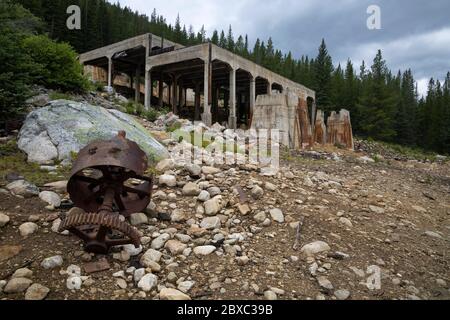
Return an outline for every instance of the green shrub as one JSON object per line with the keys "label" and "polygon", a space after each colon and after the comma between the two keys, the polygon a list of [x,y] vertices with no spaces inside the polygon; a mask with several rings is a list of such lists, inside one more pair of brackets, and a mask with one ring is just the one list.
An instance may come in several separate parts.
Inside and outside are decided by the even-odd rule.
{"label": "green shrub", "polygon": [[44,35],[33,35],[24,39],[23,44],[24,50],[38,66],[31,71],[31,75],[34,79],[36,83],[43,85],[49,88],[59,89],[65,91],[83,92],[89,89],[89,83],[82,73],[82,66],[77,60],[77,54],[68,43],[57,43]]}
{"label": "green shrub", "polygon": [[152,108],[149,110],[144,112],[143,116],[149,121],[153,122],[157,120],[160,115],[160,113],[154,109]]}
{"label": "green shrub", "polygon": [[73,100],[73,98],[70,94],[59,92],[51,92],[49,96],[51,100]]}

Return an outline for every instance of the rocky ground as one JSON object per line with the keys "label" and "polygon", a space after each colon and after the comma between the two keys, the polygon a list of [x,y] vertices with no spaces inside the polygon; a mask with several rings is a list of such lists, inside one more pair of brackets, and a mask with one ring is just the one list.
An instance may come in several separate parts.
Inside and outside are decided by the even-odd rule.
{"label": "rocky ground", "polygon": [[[450,299],[450,163],[443,161],[432,162],[388,159],[368,154],[328,148],[298,153],[282,153],[281,168],[276,175],[262,175],[259,167],[250,165],[213,166],[209,161],[187,164],[181,161],[165,160],[157,165],[156,184],[152,201],[145,211],[131,216],[131,223],[142,232],[142,245],[138,250],[132,246],[116,247],[106,256],[84,253],[81,240],[71,235],[58,233],[58,225],[72,207],[64,184],[52,168],[48,168],[56,183],[37,187],[21,178],[19,173],[9,175],[0,190],[0,299],[319,299]],[[169,116],[154,123],[142,122],[173,153],[181,143],[170,139],[163,129],[177,120]]]}

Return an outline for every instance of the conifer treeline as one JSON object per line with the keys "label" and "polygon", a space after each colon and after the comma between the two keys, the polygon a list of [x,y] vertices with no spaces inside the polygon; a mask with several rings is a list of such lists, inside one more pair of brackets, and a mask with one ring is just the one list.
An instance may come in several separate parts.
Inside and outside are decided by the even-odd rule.
{"label": "conifer treeline", "polygon": [[[148,32],[155,34],[184,45],[193,45],[208,41],[234,52],[286,77],[313,89],[316,91],[317,105],[328,113],[342,107],[351,110],[355,133],[366,137],[413,146],[418,146],[444,153],[450,153],[450,73],[447,73],[444,83],[430,79],[427,98],[419,97],[416,83],[410,70],[393,74],[387,67],[380,50],[376,55],[371,66],[366,66],[364,61],[358,72],[350,60],[343,66],[334,66],[323,39],[316,58],[305,56],[295,60],[291,52],[283,54],[281,50],[275,48],[272,38],[265,41],[257,39],[254,45],[249,45],[248,35],[235,37],[231,26],[225,31],[214,30],[208,38],[204,26],[197,33],[192,26],[187,27],[182,24],[178,15],[174,25],[169,24],[166,19],[154,10],[150,17],[139,13],[119,4],[112,4],[104,0],[16,0],[46,22],[49,36],[55,39],[68,42],[79,52],[83,52]],[[79,5],[83,14],[81,30],[69,32],[66,27],[66,8],[71,4]]]}

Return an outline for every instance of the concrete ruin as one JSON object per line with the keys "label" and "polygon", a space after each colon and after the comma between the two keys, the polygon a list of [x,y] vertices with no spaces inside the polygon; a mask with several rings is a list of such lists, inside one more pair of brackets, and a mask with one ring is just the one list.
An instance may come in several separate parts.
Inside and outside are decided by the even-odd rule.
{"label": "concrete ruin", "polygon": [[[304,148],[311,145],[315,142],[340,141],[348,138],[348,130],[335,129],[341,123],[349,123],[346,115],[341,118],[332,117],[332,133],[326,134],[323,122],[323,114],[319,111],[316,119],[315,92],[308,88],[273,72],[255,63],[211,43],[205,43],[188,47],[172,42],[152,34],[148,33],[88,52],[80,55],[79,60],[83,65],[91,67],[90,71],[94,78],[106,77],[108,87],[117,85],[124,86],[134,93],[134,99],[138,102],[144,102],[145,108],[169,106],[176,115],[195,121],[200,120],[209,126],[216,122],[227,125],[231,129],[246,128],[280,129],[282,136],[282,143],[292,148]],[[349,148],[351,143],[345,143]]]}

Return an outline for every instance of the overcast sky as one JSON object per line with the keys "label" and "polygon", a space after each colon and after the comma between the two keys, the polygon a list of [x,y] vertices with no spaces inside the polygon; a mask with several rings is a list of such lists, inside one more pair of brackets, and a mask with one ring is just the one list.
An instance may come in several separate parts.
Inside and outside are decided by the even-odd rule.
{"label": "overcast sky", "polygon": [[[231,23],[235,37],[248,34],[252,47],[256,38],[267,40],[271,35],[276,47],[285,52],[291,51],[297,59],[303,54],[315,57],[321,40],[324,37],[335,64],[344,63],[349,57],[358,67],[363,59],[370,66],[377,49],[381,49],[389,67],[393,70],[411,68],[419,84],[419,91],[425,94],[428,78],[443,79],[450,68],[450,0],[444,0],[319,0],[188,0],[120,0],[121,3],[150,16],[154,8],[173,25],[178,13],[185,26],[193,25],[196,32],[204,25],[209,37],[215,29],[226,31]],[[366,23],[369,16],[366,9],[371,5],[378,5],[381,10],[381,30],[369,30]]]}

